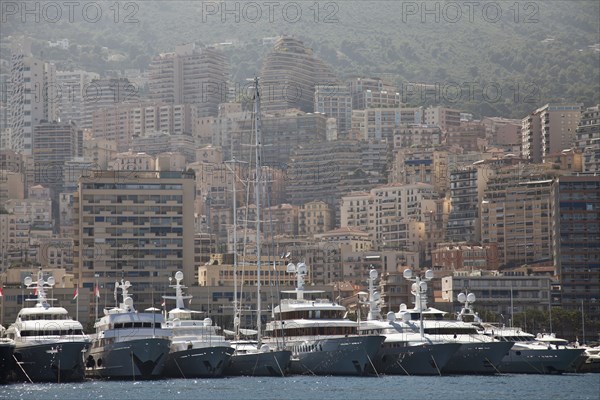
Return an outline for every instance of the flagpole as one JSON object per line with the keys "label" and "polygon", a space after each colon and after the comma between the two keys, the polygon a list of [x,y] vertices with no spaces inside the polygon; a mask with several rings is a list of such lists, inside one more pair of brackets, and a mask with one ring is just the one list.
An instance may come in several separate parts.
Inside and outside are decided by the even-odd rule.
{"label": "flagpole", "polygon": [[76,295],[76,320],[79,321],[79,302],[78,283],[77,283],[75,295]]}
{"label": "flagpole", "polygon": [[98,274],[95,274],[95,278],[96,278],[94,293],[95,301],[95,321],[97,321],[98,317],[98,301],[100,293],[99,294],[98,278]]}

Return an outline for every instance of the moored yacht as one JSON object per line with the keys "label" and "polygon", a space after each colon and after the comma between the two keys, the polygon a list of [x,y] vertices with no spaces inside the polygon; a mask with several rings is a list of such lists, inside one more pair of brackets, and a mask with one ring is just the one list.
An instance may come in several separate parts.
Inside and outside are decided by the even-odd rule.
{"label": "moored yacht", "polygon": [[383,335],[385,339],[379,351],[373,360],[375,369],[378,373],[389,374],[414,375],[441,375],[441,371],[452,356],[462,345],[456,343],[435,342],[425,334],[416,333],[411,329],[406,329],[396,322],[395,314],[391,311],[387,315],[387,320],[381,320],[381,313],[379,305],[380,296],[373,286],[378,275],[374,268],[369,273],[369,311],[366,321],[360,321],[359,331],[365,333],[375,333]]}
{"label": "moored yacht", "polygon": [[[234,261],[234,333],[235,340],[231,342],[234,350],[229,366],[225,369],[225,375],[266,376],[283,376],[287,373],[291,355],[289,350],[282,349],[277,346],[273,348],[262,342],[261,333],[262,322],[261,315],[261,247],[260,243],[261,233],[260,207],[262,192],[262,168],[261,164],[262,154],[262,142],[260,126],[261,113],[260,108],[260,96],[259,79],[255,76],[254,83],[254,99],[253,122],[255,157],[255,168],[254,193],[256,209],[256,257],[257,261],[256,278],[257,286],[256,341],[239,340],[239,310],[237,300],[237,286],[236,275],[237,261]],[[238,243],[235,238],[236,227],[234,223],[234,243]],[[237,256],[237,249],[234,249],[234,260]],[[235,212],[235,199],[234,201],[234,216]]]}
{"label": "moored yacht", "polygon": [[163,320],[162,315],[152,312],[137,312],[133,306],[133,300],[128,294],[128,288],[132,286],[128,280],[115,283],[115,301],[117,301],[117,290],[121,288],[123,302],[113,308],[104,310],[105,315],[95,323],[96,333],[86,359],[86,372],[89,376],[110,379],[153,379],[161,377],[169,350],[170,343],[169,332],[160,327]]}
{"label": "moored yacht", "polygon": [[346,307],[328,300],[309,300],[304,298],[305,294],[322,293],[322,291],[304,291],[304,277],[307,271],[304,262],[297,265],[290,263],[287,272],[296,274],[297,286],[294,291],[283,291],[297,295],[295,299],[284,299],[273,310],[272,321],[268,323],[265,332],[270,338],[268,343],[282,343],[284,347],[292,352],[292,360],[290,366],[291,373],[300,374],[329,375],[364,375],[371,371],[373,366],[372,360],[377,353],[385,338],[377,334],[358,335],[358,323],[345,317]]}
{"label": "moored yacht", "polygon": [[164,299],[176,299],[176,307],[168,312],[168,317],[161,327],[171,333],[171,345],[169,354],[167,358],[164,376],[188,378],[195,377],[221,377],[224,369],[229,363],[234,350],[229,342],[219,333],[220,327],[213,325],[211,318],[197,319],[193,318],[204,313],[185,308],[184,299],[191,299],[192,296],[183,296],[184,287],[181,283],[184,274],[179,270],[175,275],[176,285],[169,285],[176,290],[176,296],[163,296]]}
{"label": "moored yacht", "polygon": [[0,383],[5,383],[10,374],[11,374],[14,367],[14,360],[13,356],[14,352],[15,344],[14,340],[4,337],[5,329],[0,324]]}
{"label": "moored yacht", "polygon": [[414,309],[408,309],[405,304],[401,305],[396,317],[403,329],[410,329],[414,332],[421,332],[428,335],[431,340],[437,342],[458,343],[462,346],[455,352],[442,370],[443,373],[454,374],[489,374],[498,373],[497,365],[515,342],[503,342],[480,333],[474,325],[461,321],[443,319],[446,312],[427,306],[427,282],[433,278],[433,271],[428,270],[423,279],[418,276],[413,277],[412,270],[408,269],[403,272],[405,278],[414,282],[410,288],[415,298],[415,305]]}
{"label": "moored yacht", "polygon": [[600,373],[600,346],[592,347],[584,347],[584,361],[579,366],[576,372],[591,372]]}
{"label": "moored yacht", "polygon": [[553,335],[540,335],[536,336],[530,333],[524,332],[521,328],[498,326],[483,322],[477,314],[473,312],[471,305],[476,299],[472,293],[466,295],[462,292],[458,297],[459,302],[464,303],[458,318],[462,321],[470,322],[486,335],[505,342],[514,342],[513,346],[502,359],[500,363],[496,366],[501,373],[526,373],[539,374],[568,372],[575,369],[574,363],[578,360],[585,349],[569,346],[566,340],[557,338]]}
{"label": "moored yacht", "polygon": [[46,298],[46,289],[50,288],[55,285],[54,277],[49,277],[45,282],[41,268],[35,282],[29,277],[25,277],[24,284],[30,289],[35,289],[36,299],[25,299],[37,303],[32,307],[25,307],[20,310],[14,323],[7,328],[6,335],[15,342],[14,357],[16,364],[13,369],[15,379],[33,382],[56,382],[79,381],[84,379],[84,367],[83,358],[86,350],[90,343],[90,338],[84,334],[82,324],[70,318],[66,309],[52,306],[47,302],[55,299]]}

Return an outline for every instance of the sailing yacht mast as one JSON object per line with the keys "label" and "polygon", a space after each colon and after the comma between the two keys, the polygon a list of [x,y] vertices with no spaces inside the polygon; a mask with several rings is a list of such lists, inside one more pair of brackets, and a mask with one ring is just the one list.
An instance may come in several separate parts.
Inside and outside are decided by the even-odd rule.
{"label": "sailing yacht mast", "polygon": [[261,229],[260,218],[261,175],[262,175],[261,155],[260,119],[260,102],[259,81],[258,77],[254,77],[254,87],[255,91],[254,96],[254,113],[255,147],[255,194],[256,216],[256,244],[257,248],[256,252],[257,260],[257,344],[260,349],[261,335],[261,259],[260,236]]}

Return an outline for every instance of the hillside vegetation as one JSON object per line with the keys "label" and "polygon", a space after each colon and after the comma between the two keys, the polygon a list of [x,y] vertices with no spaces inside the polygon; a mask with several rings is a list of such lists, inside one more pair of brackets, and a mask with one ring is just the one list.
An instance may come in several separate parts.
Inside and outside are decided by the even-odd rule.
{"label": "hillside vegetation", "polygon": [[[65,14],[58,23],[24,23],[18,18],[8,17],[2,28],[3,43],[9,35],[28,35],[36,40],[35,51],[58,64],[59,69],[77,67],[102,73],[125,68],[146,68],[155,54],[172,50],[176,44],[194,41],[203,44],[233,42],[223,49],[231,61],[232,80],[240,82],[259,72],[262,59],[270,47],[262,45],[262,38],[284,34],[292,35],[304,41],[343,78],[357,75],[385,77],[403,89],[408,103],[425,105],[440,102],[468,110],[478,115],[500,115],[521,117],[534,108],[549,101],[561,100],[582,102],[589,106],[600,102],[600,1],[480,2],[471,15],[464,2],[425,2],[433,14],[421,15],[423,2],[381,1],[294,2],[294,8],[283,0],[270,16],[265,2],[257,2],[263,15],[256,19],[256,10],[245,6],[245,2],[225,2],[233,13],[221,14],[221,2],[185,1],[139,1],[126,3],[100,2],[104,15],[97,23],[86,22],[75,12],[75,22],[69,22]],[[439,84],[438,95],[406,92],[409,82]],[[71,44],[70,50],[49,49],[44,41],[68,38]],[[120,12],[115,23],[114,5],[119,4]],[[297,16],[295,4],[299,5],[303,15]],[[8,49],[4,45],[1,56],[6,57]]]}

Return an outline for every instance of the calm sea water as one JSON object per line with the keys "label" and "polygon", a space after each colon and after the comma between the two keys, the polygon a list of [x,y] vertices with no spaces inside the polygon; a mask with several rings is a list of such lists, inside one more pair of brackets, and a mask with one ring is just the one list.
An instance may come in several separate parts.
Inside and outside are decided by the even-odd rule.
{"label": "calm sea water", "polygon": [[374,400],[378,399],[393,400],[441,399],[446,400],[531,400],[596,400],[600,399],[600,374],[566,374],[557,376],[539,375],[461,376],[439,377],[420,377],[390,376],[366,378],[330,377],[240,378],[172,380],[141,382],[117,382],[91,381],[75,384],[14,384],[0,387],[0,399],[24,399],[41,400],[50,399],[69,400],[98,399],[143,400],[196,399],[200,400],[261,399],[295,399]]}

